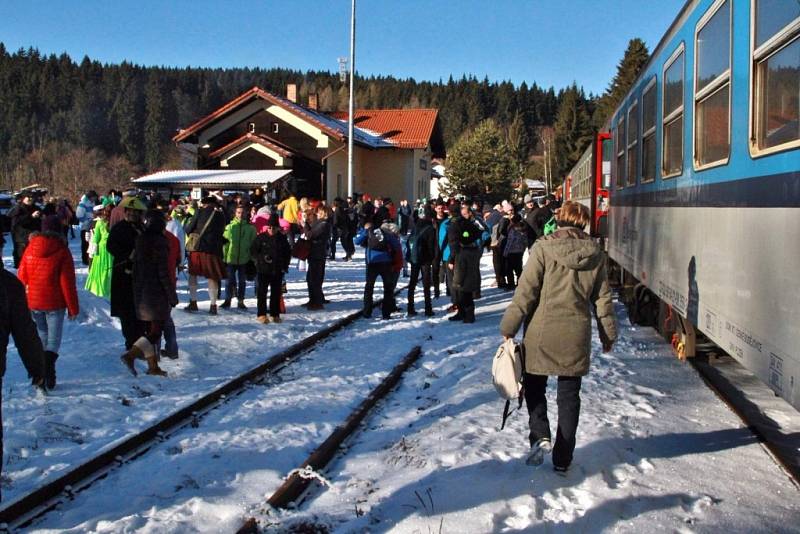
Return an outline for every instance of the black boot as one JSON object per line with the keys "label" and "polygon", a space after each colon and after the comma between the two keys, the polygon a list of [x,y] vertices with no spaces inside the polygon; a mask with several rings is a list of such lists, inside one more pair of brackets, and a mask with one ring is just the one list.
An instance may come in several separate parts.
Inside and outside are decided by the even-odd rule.
{"label": "black boot", "polygon": [[425,312],[424,312],[426,317],[433,317],[435,314],[433,310],[432,305],[428,304],[426,304],[425,308]]}
{"label": "black boot", "polygon": [[231,306],[231,300],[229,299],[225,299],[223,303],[220,306],[220,308],[225,309],[229,309]]}
{"label": "black boot", "polygon": [[407,309],[407,316],[409,316],[409,317],[418,315],[415,309],[415,305],[413,303],[409,303]]}
{"label": "black boot", "polygon": [[474,323],[475,321],[475,310],[474,306],[470,306],[470,307],[465,308],[463,322],[466,323]]}
{"label": "black boot", "polygon": [[56,378],[55,363],[58,358],[59,354],[49,351],[45,351],[45,385],[48,390],[54,389],[56,382]]}
{"label": "black boot", "polygon": [[463,321],[465,317],[465,315],[464,311],[460,308],[459,308],[456,314],[450,317],[448,317],[448,321]]}

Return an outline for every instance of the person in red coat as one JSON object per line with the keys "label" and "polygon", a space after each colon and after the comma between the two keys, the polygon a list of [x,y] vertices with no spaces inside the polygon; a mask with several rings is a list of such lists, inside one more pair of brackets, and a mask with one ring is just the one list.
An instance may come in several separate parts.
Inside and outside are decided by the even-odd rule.
{"label": "person in red coat", "polygon": [[56,382],[55,363],[59,355],[65,310],[70,320],[74,320],[79,312],[79,303],[77,293],[73,258],[62,234],[54,232],[33,233],[21,260],[17,275],[26,287],[28,304],[45,348],[45,384],[48,389],[54,389]]}

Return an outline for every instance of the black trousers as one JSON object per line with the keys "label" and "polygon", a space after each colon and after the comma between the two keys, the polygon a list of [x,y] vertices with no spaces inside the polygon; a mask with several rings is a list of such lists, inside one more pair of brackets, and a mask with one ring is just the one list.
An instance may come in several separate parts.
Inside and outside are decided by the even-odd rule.
{"label": "black trousers", "polygon": [[492,255],[493,267],[497,286],[502,287],[506,285],[506,259],[503,255],[502,246],[498,246],[491,249],[492,251]]}
{"label": "black trousers", "polygon": [[280,302],[282,294],[282,286],[283,276],[280,274],[274,274],[258,273],[257,294],[257,316],[263,316],[267,315],[267,296],[269,292],[269,316],[276,317],[280,315]]}
{"label": "black trousers", "polygon": [[329,259],[334,260],[336,251],[336,244],[339,238],[339,230],[335,227],[331,227],[330,233],[329,246]]}
{"label": "black trousers", "polygon": [[137,340],[145,334],[146,328],[146,323],[137,319],[134,310],[130,310],[130,311],[119,317],[123,336],[125,341],[125,346],[126,350],[129,350]]}
{"label": "black trousers", "polygon": [[438,258],[433,261],[432,267],[432,276],[433,294],[435,299],[438,299],[440,296],[440,285],[442,281],[441,277],[443,276],[442,269],[442,260]]}
{"label": "black trousers", "polygon": [[389,262],[373,263],[367,265],[366,278],[363,303],[363,315],[367,317],[371,317],[373,304],[373,299],[374,285],[379,275],[381,277],[383,288],[382,317],[388,318],[393,310],[393,305],[394,301],[393,294],[393,285],[392,281],[395,274],[392,271],[392,264]]}
{"label": "black trousers", "polygon": [[508,286],[515,287],[521,276],[523,268],[523,253],[509,253],[505,258],[505,273]]}
{"label": "black trousers", "polygon": [[[582,381],[581,377],[558,376],[557,397],[558,417],[556,438],[553,450],[553,466],[567,467],[571,464],[576,443],[576,433],[579,419],[580,407],[580,391]],[[523,383],[529,416],[529,425],[530,431],[529,438],[531,445],[542,438],[552,439],[547,412],[546,388],[548,376],[523,373]]]}
{"label": "black trousers", "polygon": [[89,261],[90,259],[88,254],[88,250],[89,244],[87,240],[87,236],[89,232],[88,230],[80,230],[81,252],[81,257],[83,265],[89,265]]}
{"label": "black trousers", "polygon": [[348,229],[340,229],[340,240],[343,248],[345,252],[346,256],[351,257],[355,254],[355,246],[353,242],[353,233]]}
{"label": "black trousers", "polygon": [[423,292],[426,311],[432,310],[431,292],[432,274],[433,265],[427,264],[415,264],[411,263],[410,277],[408,291],[408,312],[413,311],[415,307],[414,296],[415,290],[421,275],[423,287]]}
{"label": "black trousers", "polygon": [[322,305],[324,302],[324,296],[322,288],[325,274],[325,259],[309,259],[307,263],[307,273],[306,278],[310,304],[317,304]]}

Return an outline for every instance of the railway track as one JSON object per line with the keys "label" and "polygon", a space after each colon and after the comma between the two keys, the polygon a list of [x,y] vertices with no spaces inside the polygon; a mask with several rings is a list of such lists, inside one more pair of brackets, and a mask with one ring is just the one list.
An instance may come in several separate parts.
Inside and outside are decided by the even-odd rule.
{"label": "railway track", "polygon": [[[189,427],[197,427],[203,417],[245,391],[250,385],[264,381],[268,377],[310,351],[323,341],[357,321],[362,315],[360,310],[350,314],[327,327],[285,349],[240,375],[222,384],[201,397],[142,430],[127,437],[113,447],[93,457],[33,491],[2,505],[0,509],[0,531],[13,531],[26,527],[106,477],[115,470],[130,463],[183,429]],[[404,287],[396,290],[395,296],[408,288]],[[381,304],[378,300],[375,307]]]}

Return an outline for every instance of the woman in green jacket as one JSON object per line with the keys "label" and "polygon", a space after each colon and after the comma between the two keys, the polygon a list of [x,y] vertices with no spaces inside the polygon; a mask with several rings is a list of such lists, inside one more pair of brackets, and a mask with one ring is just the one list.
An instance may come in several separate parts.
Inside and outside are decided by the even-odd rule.
{"label": "woman in green jacket", "polygon": [[244,302],[245,297],[247,265],[251,258],[251,246],[256,237],[255,227],[250,223],[247,216],[248,210],[244,205],[238,205],[235,210],[234,218],[227,226],[224,231],[223,236],[226,241],[223,250],[223,259],[227,266],[227,279],[225,299],[221,306],[224,310],[230,308],[234,290],[235,288],[239,309],[246,309]]}
{"label": "woman in green jacket", "polygon": [[[589,210],[577,202],[566,202],[556,215],[558,230],[537,240],[531,251],[511,303],[502,318],[500,329],[505,338],[512,338],[524,323],[524,342],[525,365],[523,384],[529,417],[531,451],[526,461],[527,465],[542,465],[545,453],[553,452],[553,464],[556,472],[566,472],[572,460],[580,408],[581,378],[589,372],[591,347],[591,312],[595,315],[603,351],[609,352],[616,338],[616,327],[611,294],[607,282],[605,253],[583,230],[590,220]],[[555,448],[551,447],[551,437],[545,393],[548,376],[558,376],[558,422]]]}
{"label": "woman in green jacket", "polygon": [[107,299],[110,297],[111,285],[111,277],[113,266],[113,256],[108,251],[106,246],[109,234],[108,220],[113,206],[109,205],[101,208],[100,215],[96,220],[92,236],[92,247],[95,251],[92,257],[89,271],[85,287],[85,289],[99,297]]}

